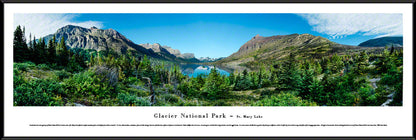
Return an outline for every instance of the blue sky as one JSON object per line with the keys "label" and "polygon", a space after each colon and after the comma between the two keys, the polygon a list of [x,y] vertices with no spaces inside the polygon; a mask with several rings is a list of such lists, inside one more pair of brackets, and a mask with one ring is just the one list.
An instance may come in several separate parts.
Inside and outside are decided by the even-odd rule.
{"label": "blue sky", "polygon": [[262,36],[285,35],[296,33],[306,33],[327,38],[338,43],[350,45],[357,45],[362,42],[373,38],[385,36],[401,36],[403,31],[401,14],[253,14],[166,14],[133,14],[124,13],[122,14],[15,14],[15,25],[25,25],[27,32],[27,37],[30,32],[38,37],[53,33],[59,28],[68,24],[79,25],[87,28],[94,26],[103,29],[115,29],[137,44],[148,43],[159,43],[179,50],[183,53],[194,53],[196,57],[226,57],[237,51],[242,45],[254,36],[258,34]]}

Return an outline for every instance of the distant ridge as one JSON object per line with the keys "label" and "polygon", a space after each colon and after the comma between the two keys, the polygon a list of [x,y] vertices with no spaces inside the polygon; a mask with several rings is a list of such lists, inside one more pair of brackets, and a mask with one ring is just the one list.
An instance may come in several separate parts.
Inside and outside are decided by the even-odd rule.
{"label": "distant ridge", "polygon": [[402,47],[403,45],[403,37],[380,37],[382,38],[377,38],[368,40],[359,44],[358,46],[365,47],[387,47],[385,46],[392,47],[390,46],[397,47]]}

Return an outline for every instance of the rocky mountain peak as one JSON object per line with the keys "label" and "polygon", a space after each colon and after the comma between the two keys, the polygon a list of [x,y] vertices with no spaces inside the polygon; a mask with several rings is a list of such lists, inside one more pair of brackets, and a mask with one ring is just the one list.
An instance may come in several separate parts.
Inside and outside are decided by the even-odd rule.
{"label": "rocky mountain peak", "polygon": [[195,58],[194,54],[192,53],[183,53],[185,54],[181,54],[180,58],[181,57],[185,59],[190,59]]}
{"label": "rocky mountain peak", "polygon": [[[243,55],[256,51],[260,49],[264,49],[264,47],[280,47],[295,46],[299,46],[307,44],[314,44],[326,42],[331,42],[327,39],[323,38],[319,36],[315,36],[310,34],[292,34],[288,35],[279,35],[267,37],[265,37],[258,35],[255,36],[250,40],[241,46],[237,53],[233,53],[232,57]],[[265,46],[264,44],[274,44]]]}
{"label": "rocky mountain peak", "polygon": [[[137,51],[138,53],[147,55],[151,57],[159,58],[172,61],[189,62],[199,62],[192,53],[181,54],[179,50],[166,46],[163,46],[158,43],[148,44],[150,43],[142,44],[138,45],[133,42],[117,31],[113,29],[99,29],[96,27],[85,28],[83,27],[72,25],[66,25],[59,29],[53,34],[42,37],[46,42],[53,38],[53,36],[56,36],[56,41],[60,42],[62,36],[65,40],[65,43],[67,47],[71,48],[90,49],[98,51],[109,50],[113,50],[120,53],[125,53],[129,51]],[[181,58],[190,58],[186,60]]]}
{"label": "rocky mountain peak", "polygon": [[88,32],[88,29],[77,26],[71,25],[67,25],[57,30],[57,33],[61,33],[74,34],[78,34],[76,35],[83,34],[84,32]]}
{"label": "rocky mountain peak", "polygon": [[143,48],[139,48],[137,44],[135,44],[113,29],[102,30],[95,27],[87,28],[82,27],[73,25],[67,25],[57,30],[58,31],[53,34],[43,37],[47,40],[51,39],[55,34],[58,42],[59,42],[62,37],[64,37],[66,45],[71,48],[93,49],[98,51],[103,50],[107,50],[111,48],[119,52],[124,52],[127,50],[137,50],[143,53],[149,53]]}
{"label": "rocky mountain peak", "polygon": [[190,59],[195,58],[194,54],[192,53],[187,53],[181,54],[181,52],[179,50],[171,48],[172,47],[167,46],[163,46],[158,43],[152,43],[154,44],[148,43],[144,43],[146,44],[141,44],[139,45],[145,47],[143,48],[149,49],[156,53],[163,53],[173,55],[176,57],[187,59]]}
{"label": "rocky mountain peak", "polygon": [[143,44],[138,44],[141,46],[142,46],[147,49],[150,49],[157,53],[162,51],[163,47],[162,49],[161,46],[159,43],[149,44],[151,43],[147,43]]}
{"label": "rocky mountain peak", "polygon": [[91,30],[98,29],[97,27],[93,26],[89,29]]}
{"label": "rocky mountain peak", "polygon": [[263,37],[258,34],[251,39],[253,40],[260,39],[261,38],[265,38]]}

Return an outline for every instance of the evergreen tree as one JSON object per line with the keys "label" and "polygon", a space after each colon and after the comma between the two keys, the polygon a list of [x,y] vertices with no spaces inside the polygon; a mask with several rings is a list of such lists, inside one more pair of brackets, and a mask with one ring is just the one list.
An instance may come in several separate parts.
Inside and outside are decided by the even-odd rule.
{"label": "evergreen tree", "polygon": [[33,57],[32,61],[38,64],[38,63],[42,62],[40,60],[41,51],[40,47],[41,47],[39,42],[36,41],[36,37],[34,35],[33,44]]}
{"label": "evergreen tree", "polygon": [[368,60],[368,56],[366,52],[365,51],[361,51],[359,56],[356,57],[355,63],[354,67],[355,66],[353,70],[353,73],[357,75],[364,75],[362,74],[367,73],[367,67],[369,64]]}
{"label": "evergreen tree", "polygon": [[330,59],[330,60],[327,65],[328,68],[327,68],[329,71],[329,73],[337,73],[341,71],[339,70],[342,70],[344,66],[344,64],[341,57],[336,54],[334,54]]}
{"label": "evergreen tree", "polygon": [[326,99],[327,97],[325,93],[324,95],[323,86],[320,81],[316,78],[313,78],[313,81],[311,85],[309,85],[309,99],[314,101],[316,102],[320,105],[324,105],[324,103],[325,103],[327,99]]}
{"label": "evergreen tree", "polygon": [[47,53],[48,57],[48,62],[51,63],[56,63],[56,43],[55,39],[56,41],[55,34],[52,39],[48,41],[48,50],[47,48],[48,55]]}
{"label": "evergreen tree", "polygon": [[229,84],[217,71],[215,67],[210,71],[210,72],[204,85],[202,88],[202,90],[206,95],[208,98],[209,99],[213,100],[222,98],[228,95],[228,94],[230,90]]}
{"label": "evergreen tree", "polygon": [[57,49],[57,54],[59,57],[59,59],[58,64],[62,66],[66,66],[68,64],[69,58],[69,52],[65,44],[65,40],[63,36],[62,37]]}
{"label": "evergreen tree", "polygon": [[234,72],[231,72],[229,76],[230,84],[231,85],[233,85],[235,82],[235,77]]}
{"label": "evergreen tree", "polygon": [[48,50],[47,52],[47,47],[45,41],[45,39],[40,38],[39,41],[39,49],[38,47],[39,51],[39,63],[46,63],[47,61],[48,56],[47,54]]}
{"label": "evergreen tree", "polygon": [[311,94],[310,90],[313,90],[310,88],[312,88],[315,81],[314,80],[314,75],[315,75],[311,65],[308,64],[308,61],[307,63],[307,68],[303,70],[301,81],[300,91],[299,92],[299,96],[300,96],[304,99],[310,99]]}
{"label": "evergreen tree", "polygon": [[25,41],[27,39],[25,39],[23,31],[21,30],[21,26],[19,25],[14,32],[13,45],[14,56],[13,57],[15,62],[21,62],[29,59],[28,57],[29,51],[27,45]]}
{"label": "evergreen tree", "polygon": [[289,59],[283,63],[282,67],[278,70],[280,70],[279,74],[281,74],[278,76],[279,78],[280,89],[283,90],[289,90],[298,91],[300,87],[301,83],[301,77],[297,62],[296,63],[295,56],[295,55],[291,53],[289,56]]}
{"label": "evergreen tree", "polygon": [[31,36],[31,32],[29,35],[29,47],[28,45],[29,52],[31,50],[33,46],[32,47],[32,42],[31,38],[32,40]]}

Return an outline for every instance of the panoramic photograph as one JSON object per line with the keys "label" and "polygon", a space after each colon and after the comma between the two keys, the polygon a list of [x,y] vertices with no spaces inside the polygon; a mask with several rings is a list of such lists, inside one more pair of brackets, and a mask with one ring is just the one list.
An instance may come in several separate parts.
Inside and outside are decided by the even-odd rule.
{"label": "panoramic photograph", "polygon": [[403,106],[403,14],[391,13],[19,13],[14,15],[13,54],[13,106],[146,106]]}

